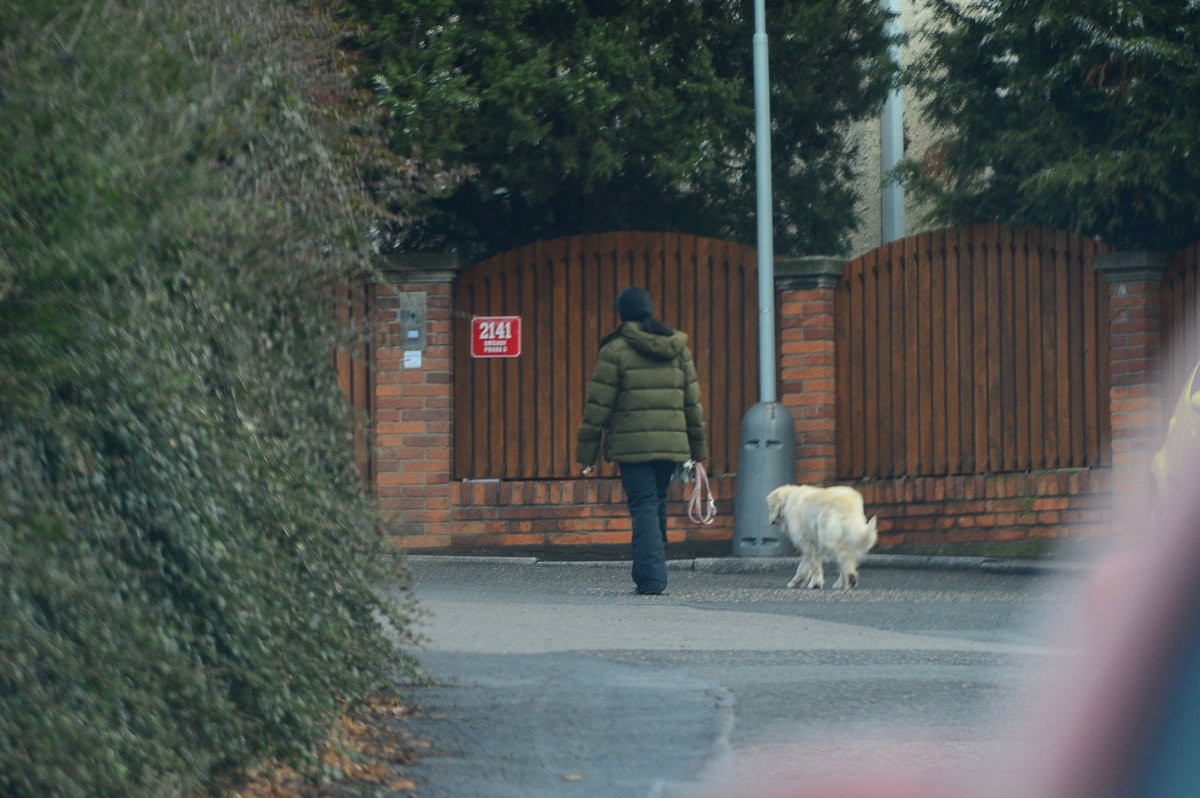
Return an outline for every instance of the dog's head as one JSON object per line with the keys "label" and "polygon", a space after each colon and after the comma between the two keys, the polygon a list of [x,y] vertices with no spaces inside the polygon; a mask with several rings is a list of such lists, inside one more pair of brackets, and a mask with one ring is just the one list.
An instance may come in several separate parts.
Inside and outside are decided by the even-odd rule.
{"label": "dog's head", "polygon": [[783,485],[772,490],[767,496],[768,518],[768,523],[773,524],[777,523],[780,517],[791,502],[802,499],[812,489],[807,486],[797,485]]}
{"label": "dog's head", "polygon": [[786,503],[786,486],[782,486],[771,491],[767,497],[768,519],[768,524],[773,524],[777,523]]}

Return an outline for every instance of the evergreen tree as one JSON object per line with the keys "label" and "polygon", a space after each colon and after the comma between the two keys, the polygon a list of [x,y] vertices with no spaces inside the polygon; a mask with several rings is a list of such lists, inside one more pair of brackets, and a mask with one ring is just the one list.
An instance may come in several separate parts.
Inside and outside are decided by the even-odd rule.
{"label": "evergreen tree", "polygon": [[971,3],[929,0],[935,13],[927,34],[931,47],[909,76],[940,136],[920,161],[907,163],[902,173],[917,197],[931,203],[933,221],[950,224],[983,221],[1062,226],[1122,248],[1173,249],[1200,237],[1200,158],[1194,157],[1200,130],[1200,5],[1169,0],[1092,0],[1088,2],[1046,3],[1041,0],[977,0]]}
{"label": "evergreen tree", "polygon": [[[618,229],[666,229],[754,241],[754,119],[751,3],[724,0],[348,0],[348,9],[362,25],[357,45],[372,87],[391,116],[394,149],[427,163],[468,170],[470,177],[421,198],[422,224],[391,231],[400,247],[455,247],[476,256],[555,236]],[[877,113],[895,70],[888,57],[887,15],[877,0],[779,0],[766,4],[771,58],[776,247],[790,252],[837,252],[855,225],[850,123]]]}

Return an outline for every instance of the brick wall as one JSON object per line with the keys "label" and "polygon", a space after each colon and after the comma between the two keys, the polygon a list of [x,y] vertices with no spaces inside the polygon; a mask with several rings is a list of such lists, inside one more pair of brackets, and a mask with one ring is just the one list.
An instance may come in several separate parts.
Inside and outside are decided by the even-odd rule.
{"label": "brick wall", "polygon": [[779,329],[779,397],[792,416],[795,428],[796,482],[803,484],[828,484],[836,477],[835,330],[834,290],[845,262],[835,259],[818,257],[780,260],[776,265]]}
{"label": "brick wall", "polygon": [[922,546],[988,542],[1001,543],[1092,536],[1106,529],[1111,516],[1108,469],[1082,469],[1011,474],[914,478],[858,482],[855,486],[862,491],[868,514],[879,515],[879,548],[883,549],[904,545]]}
{"label": "brick wall", "polygon": [[[609,553],[629,548],[629,523],[619,482],[613,478],[527,481],[452,481],[452,285],[457,263],[432,257],[407,260],[378,291],[377,312],[382,323],[375,364],[376,491],[398,546],[412,551]],[[1130,258],[1122,254],[1095,266],[1110,281],[1113,468],[970,476],[928,477],[860,481],[869,513],[879,515],[880,549],[904,545],[1016,541],[1087,535],[1110,528],[1115,504],[1130,503],[1144,495],[1146,463],[1161,434],[1161,409],[1157,403],[1161,264],[1151,256]],[[796,481],[830,485],[836,475],[835,350],[834,292],[843,262],[825,257],[781,261],[778,268],[780,399],[796,421]],[[676,548],[727,554],[731,549],[736,478],[714,475],[713,488],[718,500],[718,522],[705,528],[687,520],[684,485],[672,486],[669,540]],[[404,359],[408,330],[400,317],[407,296],[424,295],[428,330],[419,365]]]}
{"label": "brick wall", "polygon": [[[435,260],[390,275],[376,293],[376,323],[380,333],[375,360],[375,419],[376,465],[375,488],[379,505],[398,544],[407,549],[439,549],[449,547],[452,533],[451,430],[452,379],[451,374],[451,281],[454,271]],[[410,339],[400,311],[411,302],[424,306],[426,317],[424,341]],[[406,365],[406,347],[413,347]]]}
{"label": "brick wall", "polygon": [[[450,537],[444,545],[457,551],[498,551],[543,553],[566,549],[596,553],[629,550],[630,524],[619,479],[610,478],[543,481],[462,481],[452,485]],[[711,527],[694,524],[687,517],[686,499],[691,489],[681,484],[673,484],[669,492],[668,543],[687,544],[690,549],[727,553],[732,535],[732,504],[734,481],[730,476],[710,480],[718,505],[718,518]],[[404,548],[416,548],[406,539]]]}
{"label": "brick wall", "polygon": [[1095,268],[1104,275],[1109,285],[1111,353],[1110,364],[1110,398],[1112,419],[1113,473],[1112,498],[1117,519],[1144,505],[1149,487],[1148,462],[1161,443],[1164,426],[1162,398],[1162,279],[1167,261],[1157,252],[1125,252],[1097,257]]}
{"label": "brick wall", "polygon": [[[1106,530],[1112,516],[1109,469],[1074,469],[1028,473],[863,480],[852,484],[863,493],[868,515],[879,516],[880,549],[916,545],[923,546],[988,542],[999,543],[1091,535]],[[781,399],[796,420],[797,482],[832,485],[836,476],[835,339],[834,296],[844,262],[826,257],[781,260],[776,267],[780,312],[780,341]],[[1146,417],[1114,419],[1129,435],[1133,426],[1147,423]]]}

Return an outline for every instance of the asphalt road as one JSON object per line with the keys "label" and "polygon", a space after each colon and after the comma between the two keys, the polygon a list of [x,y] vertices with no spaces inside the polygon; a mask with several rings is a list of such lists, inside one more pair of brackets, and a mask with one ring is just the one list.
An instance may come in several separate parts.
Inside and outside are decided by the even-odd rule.
{"label": "asphalt road", "polygon": [[1032,675],[1059,657],[1058,612],[1077,589],[1077,577],[1033,571],[997,571],[966,560],[953,568],[916,567],[901,558],[876,558],[862,569],[860,588],[850,592],[786,590],[793,565],[776,561],[701,560],[673,562],[666,596],[633,596],[627,565],[414,557],[411,562],[417,597],[426,611],[426,647],[417,654],[436,683],[409,690],[423,711],[413,731],[430,742],[430,754],[411,770],[423,798],[697,795],[701,785],[800,778],[838,767],[841,758],[891,758],[908,763],[948,759],[991,768],[1003,757],[1001,723],[1028,695]]}

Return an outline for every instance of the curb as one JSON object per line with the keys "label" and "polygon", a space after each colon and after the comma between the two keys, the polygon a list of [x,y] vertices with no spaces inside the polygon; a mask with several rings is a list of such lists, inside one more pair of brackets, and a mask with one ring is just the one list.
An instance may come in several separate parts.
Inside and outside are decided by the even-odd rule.
{"label": "curb", "polygon": [[[1020,575],[1037,574],[1082,574],[1089,570],[1087,563],[1044,560],[1014,560],[969,556],[945,556],[889,554],[868,554],[861,562],[861,567],[924,570],[977,570],[988,573]],[[797,556],[785,557],[745,557],[674,559],[666,561],[668,570],[701,572],[718,574],[759,573],[794,570],[797,562]],[[446,564],[475,564],[589,568],[628,568],[631,562],[624,560],[573,561],[569,560],[549,560],[534,556],[425,555],[409,554],[406,559],[415,562]]]}

